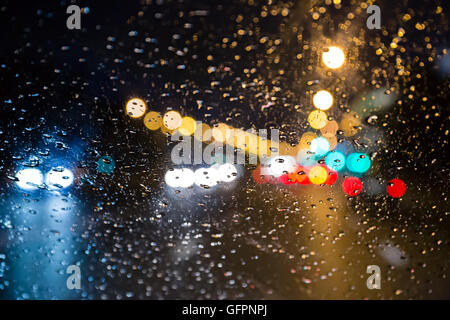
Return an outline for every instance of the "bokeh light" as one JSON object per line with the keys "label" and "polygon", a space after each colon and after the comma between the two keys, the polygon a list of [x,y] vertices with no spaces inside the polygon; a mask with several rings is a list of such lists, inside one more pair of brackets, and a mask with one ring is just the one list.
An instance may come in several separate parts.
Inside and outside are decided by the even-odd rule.
{"label": "bokeh light", "polygon": [[316,93],[313,98],[313,103],[316,108],[320,110],[327,110],[332,106],[333,102],[333,98],[331,94],[327,91],[325,90],[321,90]]}
{"label": "bokeh light", "polygon": [[179,178],[177,173],[178,169],[172,169],[167,171],[164,178],[167,185],[174,188],[179,186]]}
{"label": "bokeh light", "polygon": [[221,143],[225,143],[231,140],[232,128],[231,128],[227,125],[223,123],[217,123],[219,124],[215,124],[211,130],[214,140]]}
{"label": "bokeh light", "polygon": [[289,174],[285,174],[281,176],[280,175],[279,179],[282,184],[286,185],[290,185],[295,183],[290,176],[290,174],[288,175]]}
{"label": "bokeh light", "polygon": [[162,125],[162,118],[160,113],[153,111],[151,111],[147,113],[144,118],[144,125],[150,130],[154,131],[160,129]]}
{"label": "bokeh light", "polygon": [[29,168],[21,170],[15,175],[18,180],[17,179],[16,183],[18,187],[24,190],[29,190],[29,191],[38,189],[39,186],[43,184],[43,176],[42,172],[38,169],[34,168]]}
{"label": "bokeh light", "polygon": [[219,177],[220,181],[227,182],[231,182],[235,180],[237,176],[237,170],[235,166],[233,164],[229,163],[225,163],[225,164],[220,165],[218,169]]}
{"label": "bokeh light", "polygon": [[168,170],[166,173],[165,177],[165,181],[168,186],[175,188],[187,188],[191,187],[194,183],[195,181],[195,177],[194,173],[191,169],[185,168],[178,168],[176,169]]}
{"label": "bokeh light", "polygon": [[314,153],[316,157],[319,157],[325,155],[330,149],[330,144],[328,140],[322,137],[319,137],[312,140],[311,143],[310,149],[312,153]]}
{"label": "bokeh light", "polygon": [[320,110],[315,110],[311,112],[308,117],[308,121],[311,127],[315,129],[320,129],[326,126],[326,125],[328,121],[326,113]]}
{"label": "bokeh light", "polygon": [[178,131],[184,136],[189,136],[193,134],[195,132],[196,128],[196,122],[193,118],[189,117],[183,117],[182,120],[180,127],[179,126]]}
{"label": "bokeh light", "polygon": [[354,152],[354,147],[352,143],[346,140],[343,141],[338,143],[338,144],[335,149],[335,151],[338,151],[344,154],[350,154],[350,153]]}
{"label": "bokeh light", "polygon": [[261,166],[258,166],[257,168],[253,170],[252,175],[252,176],[254,180],[257,184],[264,184],[268,182],[268,178],[266,178],[266,174],[265,176],[261,171]]}
{"label": "bokeh light", "polygon": [[325,183],[326,179],[327,181],[328,175],[327,170],[321,166],[314,166],[309,170],[308,175],[310,182],[317,185]]}
{"label": "bokeh light", "polygon": [[349,170],[355,173],[363,173],[367,171],[368,171],[371,166],[371,161],[368,155],[364,153],[352,153],[347,157],[346,161],[346,165]]}
{"label": "bokeh light", "polygon": [[344,168],[345,166],[345,155],[342,153],[338,151],[332,151],[327,154],[325,161],[326,165],[331,169],[338,172]]}
{"label": "bokeh light", "polygon": [[328,171],[327,172],[328,176],[326,182],[325,180],[325,184],[329,185],[333,185],[337,180],[338,176],[338,173],[336,171],[332,170],[327,167],[324,168]]}
{"label": "bokeh light", "polygon": [[323,136],[328,134],[332,135],[336,135],[336,131],[337,132],[339,128],[338,123],[334,120],[330,121],[328,121],[328,122],[325,127],[324,127],[321,129],[320,130]]}
{"label": "bokeh light", "polygon": [[316,134],[312,132],[305,132],[302,136],[300,140],[299,139],[298,150],[307,149],[309,149],[312,141],[313,140],[316,138],[317,138],[317,134]]}
{"label": "bokeh light", "polygon": [[356,177],[347,177],[344,181],[342,185],[343,190],[347,195],[351,196],[355,196],[361,193],[363,185],[360,179]]}
{"label": "bokeh light", "polygon": [[294,171],[294,172],[289,175],[293,182],[304,185],[310,184],[311,183],[308,177],[306,168],[300,165],[298,165]]}
{"label": "bokeh light", "polygon": [[128,101],[126,105],[126,113],[132,118],[138,118],[142,117],[145,113],[147,109],[146,103],[141,99],[139,98],[133,98]]}
{"label": "bokeh light", "polygon": [[[271,175],[277,178],[284,174],[293,173],[297,165],[296,162],[295,158],[294,158],[290,156],[279,156],[277,157],[269,158],[267,162],[266,163],[265,167],[267,170],[268,175]],[[264,170],[263,173],[265,173]]]}
{"label": "bokeh light", "polygon": [[195,176],[195,184],[202,187],[212,187],[216,185],[220,179],[219,174],[217,170],[213,168],[202,168],[198,169],[194,172]]}
{"label": "bokeh light", "polygon": [[206,142],[211,141],[212,135],[212,131],[209,125],[208,125],[204,123],[201,123],[196,125],[196,129],[194,133],[194,137],[199,141]]}
{"label": "bokeh light", "polygon": [[389,195],[394,198],[398,198],[403,196],[406,191],[406,185],[403,180],[399,179],[394,179],[389,181],[387,186],[386,188]]}
{"label": "bokeh light", "polygon": [[324,138],[328,140],[329,144],[330,145],[329,150],[332,150],[336,148],[338,143],[338,140],[336,136],[332,134],[324,134],[323,137]]}
{"label": "bokeh light", "polygon": [[164,127],[168,129],[169,130],[174,130],[178,129],[181,125],[182,121],[182,116],[176,111],[172,111],[174,110],[166,112],[163,117],[163,121]]}
{"label": "bokeh light", "polygon": [[61,167],[56,167],[47,173],[46,178],[46,185],[51,189],[67,188],[68,187],[73,184],[74,177],[73,172],[68,169]]}
{"label": "bokeh light", "polygon": [[344,64],[345,60],[345,55],[343,51],[343,50],[338,47],[333,46],[328,48],[328,51],[323,52],[322,56],[322,60],[323,62],[328,68],[335,69],[339,68]]}

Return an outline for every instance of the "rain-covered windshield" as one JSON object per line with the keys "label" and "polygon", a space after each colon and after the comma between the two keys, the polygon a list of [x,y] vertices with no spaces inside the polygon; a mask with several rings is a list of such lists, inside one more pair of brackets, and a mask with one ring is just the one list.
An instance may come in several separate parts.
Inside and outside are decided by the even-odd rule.
{"label": "rain-covered windshield", "polygon": [[448,153],[449,121],[448,104],[450,65],[446,1],[272,0],[193,1],[155,0],[96,2],[98,1],[10,1],[0,3],[0,114],[0,298],[17,299],[414,299],[449,298],[450,227],[448,198],[449,180]]}

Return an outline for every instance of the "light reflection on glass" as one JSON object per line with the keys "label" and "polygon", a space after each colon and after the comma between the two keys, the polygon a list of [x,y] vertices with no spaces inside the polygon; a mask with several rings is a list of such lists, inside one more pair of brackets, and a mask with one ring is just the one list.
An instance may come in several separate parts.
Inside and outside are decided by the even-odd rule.
{"label": "light reflection on glass", "polygon": [[19,171],[16,175],[16,178],[19,180],[15,182],[19,188],[30,191],[33,190],[37,190],[39,186],[43,184],[43,176],[42,172],[38,169],[34,168],[26,168],[28,169],[23,169]]}
{"label": "light reflection on glass", "polygon": [[327,91],[325,90],[321,90],[316,93],[313,98],[313,103],[316,108],[320,110],[326,110],[330,109],[333,103],[333,98],[331,94]]}
{"label": "light reflection on glass", "polygon": [[46,178],[46,185],[47,185],[49,189],[53,189],[66,188],[72,185],[74,178],[73,173],[69,170],[65,168],[61,167],[56,167],[47,173]]}
{"label": "light reflection on glass", "polygon": [[344,63],[345,61],[345,57],[344,52],[340,48],[333,46],[328,48],[328,51],[322,53],[322,60],[327,67],[333,69],[337,69],[341,67]]}
{"label": "light reflection on glass", "polygon": [[295,158],[291,156],[279,156],[277,157],[269,158],[264,167],[262,173],[265,175],[269,175],[273,176],[277,178],[284,174],[292,173],[296,169],[297,165]]}

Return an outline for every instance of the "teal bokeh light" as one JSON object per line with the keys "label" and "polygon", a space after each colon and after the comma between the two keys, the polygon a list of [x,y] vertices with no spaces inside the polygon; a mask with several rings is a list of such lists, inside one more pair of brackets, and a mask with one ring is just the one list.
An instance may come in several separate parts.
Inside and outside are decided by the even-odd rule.
{"label": "teal bokeh light", "polygon": [[347,157],[346,162],[347,168],[351,171],[357,173],[363,173],[367,171],[368,171],[371,166],[371,161],[368,155],[364,153],[352,153]]}
{"label": "teal bokeh light", "polygon": [[116,166],[115,162],[113,158],[109,156],[104,156],[100,158],[99,158],[97,162],[97,171],[102,173],[111,174],[114,170]]}
{"label": "teal bokeh light", "polygon": [[344,154],[338,151],[332,151],[327,154],[325,161],[326,165],[331,169],[335,171],[339,171],[343,169],[346,163]]}

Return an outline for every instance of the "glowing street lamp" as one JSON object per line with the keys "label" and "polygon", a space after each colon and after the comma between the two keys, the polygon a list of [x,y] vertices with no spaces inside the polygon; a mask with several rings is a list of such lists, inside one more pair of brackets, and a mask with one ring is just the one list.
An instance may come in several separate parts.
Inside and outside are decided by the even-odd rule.
{"label": "glowing street lamp", "polygon": [[337,69],[341,67],[344,63],[345,61],[345,57],[344,52],[340,48],[332,46],[328,48],[328,51],[322,53],[322,60],[327,67],[331,69]]}

